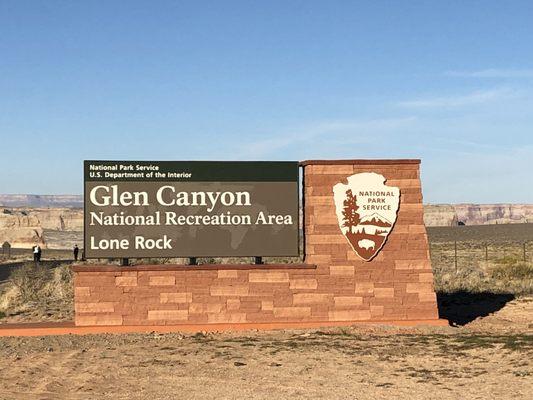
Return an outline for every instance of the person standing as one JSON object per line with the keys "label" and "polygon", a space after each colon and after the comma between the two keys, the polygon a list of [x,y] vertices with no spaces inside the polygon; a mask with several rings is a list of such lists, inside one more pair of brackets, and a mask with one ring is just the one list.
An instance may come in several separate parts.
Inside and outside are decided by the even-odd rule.
{"label": "person standing", "polygon": [[74,260],[77,261],[78,261],[79,248],[78,248],[77,244],[75,244],[73,250]]}
{"label": "person standing", "polygon": [[32,248],[34,262],[38,262],[38,256],[39,258],[38,252],[39,254],[38,245],[34,245]]}
{"label": "person standing", "polygon": [[37,254],[37,262],[40,262],[41,260],[42,251],[40,246],[38,245],[36,246]]}

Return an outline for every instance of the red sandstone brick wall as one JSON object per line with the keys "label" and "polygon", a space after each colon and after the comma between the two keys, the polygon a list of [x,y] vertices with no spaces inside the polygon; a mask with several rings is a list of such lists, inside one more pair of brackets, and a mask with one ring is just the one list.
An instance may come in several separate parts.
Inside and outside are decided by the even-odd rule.
{"label": "red sandstone brick wall", "polygon": [[[206,270],[178,267],[130,268],[108,267],[100,270],[81,266],[75,268],[75,325],[158,325],[188,323],[245,323],[319,321],[405,320],[438,319],[438,314],[426,233],[423,223],[422,198],[418,163],[381,164],[377,162],[371,165],[347,164],[316,165],[312,163],[305,166],[305,247],[306,263],[315,264],[317,268],[303,268],[293,267],[270,269],[264,268]],[[401,196],[397,222],[380,253],[370,262],[362,261],[353,251],[339,229],[335,212],[332,188],[348,176],[360,172],[375,172],[386,176],[387,184],[400,187]]]}
{"label": "red sandstone brick wall", "polygon": [[[426,231],[423,221],[422,196],[418,163],[350,165],[305,165],[305,212],[306,262],[317,264],[317,275],[322,276],[318,288],[334,292],[334,303],[328,314],[330,320],[371,319],[397,320],[406,319],[438,319],[438,314]],[[400,188],[400,205],[396,223],[380,253],[370,262],[362,261],[351,248],[339,229],[333,200],[332,187],[350,175],[362,172],[375,172],[383,175],[387,180],[386,184]],[[352,302],[350,307],[345,302]]]}

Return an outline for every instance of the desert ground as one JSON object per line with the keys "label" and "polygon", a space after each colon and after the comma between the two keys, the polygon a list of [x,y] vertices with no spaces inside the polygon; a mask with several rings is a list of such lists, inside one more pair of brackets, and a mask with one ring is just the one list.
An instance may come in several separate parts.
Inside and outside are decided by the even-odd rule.
{"label": "desert ground", "polygon": [[[233,333],[100,335],[15,338],[0,338],[0,399],[89,399],[93,398],[132,399],[234,399],[238,398],[265,399],[281,398],[368,399],[402,398],[409,399],[530,399],[533,394],[533,250],[526,246],[526,261],[523,260],[523,242],[533,233],[530,226],[523,225],[513,228],[503,226],[487,234],[486,228],[432,228],[428,230],[441,317],[450,320],[451,327],[394,328],[383,326],[360,326],[303,330]],[[70,252],[58,250],[50,253],[42,270],[36,270],[24,262],[27,254],[22,252],[0,266],[0,323],[68,320],[72,318],[71,276],[68,268]],[[454,242],[458,240],[458,259],[455,263]]]}
{"label": "desert ground", "polygon": [[463,327],[405,329],[378,327],[287,331],[183,335],[173,334],[64,336],[33,338],[2,338],[0,352],[0,367],[2,378],[1,399],[86,399],[90,398],[129,399],[199,399],[276,398],[371,399],[399,398],[412,399],[530,399],[533,391],[533,338],[531,334],[531,315],[533,311],[533,299],[512,300],[500,313]]}

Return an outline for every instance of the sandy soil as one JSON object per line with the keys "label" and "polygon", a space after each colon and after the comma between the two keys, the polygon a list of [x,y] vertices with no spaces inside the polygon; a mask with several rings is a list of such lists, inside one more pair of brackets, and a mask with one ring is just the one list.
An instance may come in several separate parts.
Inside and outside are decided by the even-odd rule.
{"label": "sandy soil", "polygon": [[303,331],[288,331],[185,335],[174,334],[61,336],[37,338],[0,338],[0,399],[235,399],[239,398],[262,399],[383,399],[392,397],[406,399],[530,399],[533,393],[533,298],[520,298],[509,302],[499,311],[461,327],[404,329],[380,327],[352,328]]}
{"label": "sandy soil", "polygon": [[[451,282],[461,282],[457,290],[442,290],[439,294],[439,310],[455,327],[406,329],[376,327],[297,331],[230,333],[202,335],[97,335],[30,338],[0,338],[0,399],[287,399],[529,399],[533,397],[533,296],[518,297],[505,286],[494,291],[495,283],[486,277],[488,291],[482,291],[479,268],[483,266],[484,249],[477,244],[475,250],[463,248],[457,272],[450,251],[431,251],[439,289],[445,288],[442,277],[448,274]],[[0,318],[0,323],[72,320],[72,301],[48,299],[24,305]],[[0,280],[18,266],[0,264]],[[69,253],[53,252],[58,259],[68,259]],[[471,286],[480,290],[468,291]]]}

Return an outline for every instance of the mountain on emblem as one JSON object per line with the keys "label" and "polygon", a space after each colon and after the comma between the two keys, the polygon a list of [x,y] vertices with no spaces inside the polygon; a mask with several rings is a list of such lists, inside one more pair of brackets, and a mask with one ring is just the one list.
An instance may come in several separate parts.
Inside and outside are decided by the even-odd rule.
{"label": "mountain on emblem", "polygon": [[382,248],[395,223],[399,206],[400,192],[399,188],[385,185],[386,180],[382,175],[375,173],[360,173],[347,177],[348,184],[338,183],[333,188],[337,216],[340,229],[357,255],[366,261],[372,260]]}
{"label": "mountain on emblem", "polygon": [[372,225],[382,227],[392,227],[392,222],[391,224],[388,220],[376,213],[372,214],[372,215],[362,218],[360,224],[363,225]]}

